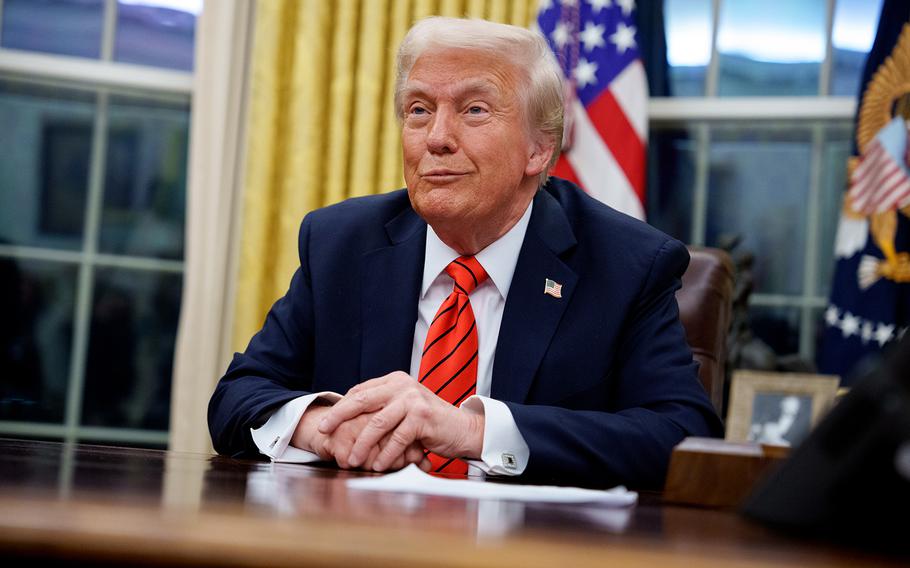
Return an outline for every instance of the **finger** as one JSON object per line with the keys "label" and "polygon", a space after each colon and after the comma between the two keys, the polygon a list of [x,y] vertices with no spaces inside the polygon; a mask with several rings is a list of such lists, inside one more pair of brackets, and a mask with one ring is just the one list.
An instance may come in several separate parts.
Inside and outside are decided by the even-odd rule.
{"label": "finger", "polygon": [[403,457],[405,462],[402,467],[405,465],[414,464],[419,464],[425,457],[425,451],[421,444],[417,443],[412,443],[405,451]]}
{"label": "finger", "polygon": [[403,455],[407,448],[418,439],[419,431],[418,421],[410,415],[406,416],[392,433],[387,444],[382,449],[374,460],[372,469],[375,471],[385,471],[399,456]]}
{"label": "finger", "polygon": [[[393,396],[401,390],[398,384],[387,381],[378,383],[370,387],[364,387],[349,393],[334,405],[319,424],[318,429],[322,434],[331,434],[342,423],[364,413],[377,411],[383,408]],[[373,381],[380,381],[383,379],[373,379]]]}
{"label": "finger", "polygon": [[370,451],[370,453],[366,460],[361,464],[360,468],[364,470],[371,470],[373,461],[374,461],[380,450],[379,446],[374,446]]}
{"label": "finger", "polygon": [[345,469],[350,469],[354,467],[350,463],[350,452],[354,439],[346,429],[342,429],[326,437],[326,441],[324,444],[324,448],[340,468]]}
{"label": "finger", "polygon": [[429,473],[432,469],[432,465],[429,458],[425,457],[416,465],[423,471]]}
{"label": "finger", "polygon": [[380,441],[379,443],[375,445],[371,448],[370,453],[368,457],[361,465],[361,469],[368,470],[372,470],[372,465],[374,460],[381,450],[388,441],[390,434],[386,434]]}
{"label": "finger", "polygon": [[[389,470],[399,470],[411,464],[418,464],[424,459],[425,451],[420,443],[413,443],[407,447],[404,453],[397,457],[387,468]],[[371,467],[365,465],[364,468]]]}
{"label": "finger", "polygon": [[[373,447],[380,445],[380,441],[396,429],[407,414],[407,409],[402,400],[397,399],[388,406],[372,415],[355,440],[351,452],[350,460],[356,466],[362,464]],[[393,442],[393,437],[390,437],[385,446]],[[402,453],[407,444],[402,447]]]}

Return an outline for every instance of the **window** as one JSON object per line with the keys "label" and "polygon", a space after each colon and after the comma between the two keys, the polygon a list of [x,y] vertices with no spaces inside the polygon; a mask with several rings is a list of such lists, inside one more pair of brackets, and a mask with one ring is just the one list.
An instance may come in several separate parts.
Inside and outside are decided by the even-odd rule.
{"label": "window", "polygon": [[831,280],[834,235],[846,181],[846,161],[852,146],[854,112],[865,55],[872,46],[881,0],[664,0],[671,98],[652,99],[649,159],[648,221],[670,234],[694,245],[720,246],[738,238],[740,243],[733,252],[753,254],[750,318],[753,332],[780,355],[796,354],[813,362]]}
{"label": "window", "polygon": [[3,318],[0,323],[0,434],[78,441],[94,441],[166,446],[168,435],[171,371],[182,288],[186,178],[195,26],[202,0],[0,0],[0,143],[6,149],[0,155],[0,281]]}

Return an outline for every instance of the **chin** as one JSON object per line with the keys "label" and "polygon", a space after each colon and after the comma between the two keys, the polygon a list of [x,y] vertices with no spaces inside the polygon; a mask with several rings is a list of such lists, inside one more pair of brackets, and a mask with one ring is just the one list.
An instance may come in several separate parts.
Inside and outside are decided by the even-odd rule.
{"label": "chin", "polygon": [[454,191],[451,186],[421,186],[415,191],[409,193],[412,206],[418,214],[426,220],[444,220],[457,218],[463,208],[463,204],[459,204],[456,198],[460,192]]}

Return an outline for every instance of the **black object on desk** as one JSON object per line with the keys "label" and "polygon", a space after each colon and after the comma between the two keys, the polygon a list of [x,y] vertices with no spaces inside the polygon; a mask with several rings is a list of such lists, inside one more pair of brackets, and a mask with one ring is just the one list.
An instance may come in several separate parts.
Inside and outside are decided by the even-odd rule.
{"label": "black object on desk", "polygon": [[757,488],[745,502],[742,511],[746,516],[782,528],[887,551],[910,553],[907,518],[910,513],[910,333],[890,350],[881,364],[858,381],[773,475]]}

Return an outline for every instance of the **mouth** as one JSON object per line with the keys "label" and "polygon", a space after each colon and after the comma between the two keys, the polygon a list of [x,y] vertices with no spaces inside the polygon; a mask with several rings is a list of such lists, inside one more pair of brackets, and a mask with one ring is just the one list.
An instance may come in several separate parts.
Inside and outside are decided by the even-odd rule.
{"label": "mouth", "polygon": [[441,168],[436,168],[427,171],[420,174],[420,177],[426,181],[433,183],[440,183],[440,184],[453,182],[469,174],[466,172]]}

